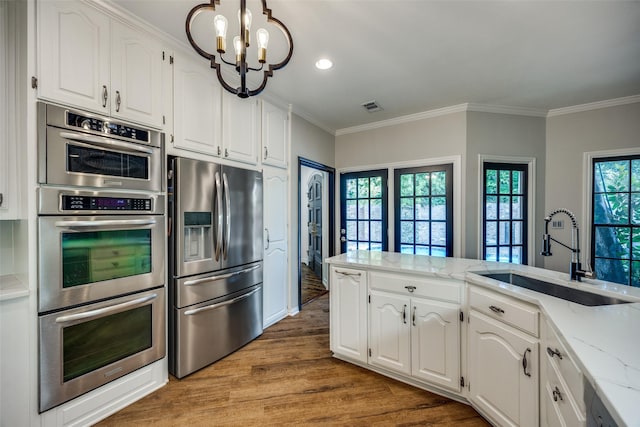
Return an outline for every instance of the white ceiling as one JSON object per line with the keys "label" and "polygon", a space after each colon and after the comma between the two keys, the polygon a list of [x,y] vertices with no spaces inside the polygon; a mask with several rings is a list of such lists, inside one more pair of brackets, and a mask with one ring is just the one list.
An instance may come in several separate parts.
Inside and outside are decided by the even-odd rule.
{"label": "white ceiling", "polygon": [[[295,42],[291,62],[269,79],[265,93],[293,105],[294,111],[331,131],[464,103],[496,105],[546,110],[640,94],[640,1],[574,1],[475,0],[471,1],[385,0],[268,0],[267,5],[289,29]],[[114,0],[114,2],[176,38],[186,43],[185,19],[190,9],[204,0]],[[321,55],[331,58],[336,65],[329,71],[315,70],[314,63]],[[360,105],[374,99],[384,110],[370,114]],[[277,35],[273,35],[269,53],[279,51]],[[238,8],[238,0],[222,0],[221,6]],[[260,14],[259,5],[250,2],[255,21]],[[280,58],[269,57],[270,62],[279,62]]]}

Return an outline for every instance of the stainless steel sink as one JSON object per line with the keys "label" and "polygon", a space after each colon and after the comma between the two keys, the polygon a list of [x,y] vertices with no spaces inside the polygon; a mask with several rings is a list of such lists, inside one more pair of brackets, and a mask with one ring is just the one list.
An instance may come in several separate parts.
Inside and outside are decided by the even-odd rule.
{"label": "stainless steel sink", "polygon": [[496,272],[482,273],[478,272],[479,275],[528,289],[558,298],[587,306],[597,306],[619,304],[630,303],[631,301],[622,300],[617,298],[570,288],[552,283],[512,273],[500,273]]}

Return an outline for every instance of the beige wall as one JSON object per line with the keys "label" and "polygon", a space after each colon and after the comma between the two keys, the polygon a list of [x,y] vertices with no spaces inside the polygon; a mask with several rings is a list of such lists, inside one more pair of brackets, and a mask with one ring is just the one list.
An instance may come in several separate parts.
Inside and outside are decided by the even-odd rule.
{"label": "beige wall", "polygon": [[299,291],[298,286],[298,213],[299,200],[298,187],[298,158],[302,157],[334,168],[335,150],[335,139],[333,135],[312,124],[299,116],[291,114],[291,139],[290,176],[290,217],[289,262],[291,291],[289,295],[289,311],[296,311],[298,306]]}
{"label": "beige wall", "polygon": [[[590,152],[640,147],[640,103],[624,105],[556,116],[547,118],[546,135],[546,170],[545,213],[558,208],[567,208],[576,215],[582,238],[591,232],[585,221],[583,209],[583,198],[590,189],[583,188],[584,173],[583,168],[584,152]],[[567,272],[570,259],[570,252],[556,244],[552,248],[553,256],[545,258],[544,263],[545,268]],[[568,218],[562,214],[556,218],[565,220],[565,230],[552,230],[552,236],[566,243],[570,243],[570,229]],[[583,259],[591,250],[582,243]]]}
{"label": "beige wall", "polygon": [[[480,112],[467,112],[467,141],[466,186],[466,258],[478,258],[482,256],[478,249],[478,240],[481,228],[478,201],[479,155],[503,157],[527,157],[536,159],[536,193],[533,197],[536,209],[535,236],[528,237],[537,241],[537,235],[543,222],[542,218],[544,214],[545,140],[545,118]],[[534,255],[529,254],[529,265],[542,265],[543,259],[539,256],[538,243]]]}
{"label": "beige wall", "polygon": [[466,136],[466,121],[464,111],[441,116],[354,133],[337,136],[335,145],[336,165],[337,169],[361,166],[369,166],[455,155],[464,155]]}

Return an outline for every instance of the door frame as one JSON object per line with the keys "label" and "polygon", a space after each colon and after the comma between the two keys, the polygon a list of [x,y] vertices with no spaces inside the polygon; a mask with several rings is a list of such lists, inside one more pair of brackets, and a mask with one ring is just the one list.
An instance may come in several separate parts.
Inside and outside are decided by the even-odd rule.
{"label": "door frame", "polygon": [[298,219],[298,234],[297,238],[298,254],[297,258],[298,310],[302,310],[302,297],[301,292],[302,278],[300,266],[302,257],[301,238],[301,209],[302,203],[300,196],[303,183],[301,183],[301,169],[303,166],[318,170],[318,171],[327,172],[328,176],[327,190],[328,194],[328,230],[323,230],[323,239],[328,239],[328,243],[329,251],[328,256],[333,256],[335,253],[334,239],[333,239],[335,227],[335,168],[330,167],[315,161],[298,156],[298,178],[297,193],[296,197],[298,201],[297,207]]}

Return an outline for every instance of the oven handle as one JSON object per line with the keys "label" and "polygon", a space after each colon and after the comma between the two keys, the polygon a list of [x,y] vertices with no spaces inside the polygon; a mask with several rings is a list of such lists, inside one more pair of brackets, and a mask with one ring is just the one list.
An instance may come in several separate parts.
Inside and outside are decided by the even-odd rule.
{"label": "oven handle", "polygon": [[156,224],[156,219],[133,219],[131,220],[113,220],[91,221],[56,221],[55,224],[56,227],[78,228],[93,227],[118,226],[137,225],[151,225]]}
{"label": "oven handle", "polygon": [[232,299],[227,301],[198,308],[196,309],[188,310],[183,313],[187,316],[194,315],[200,312],[214,309],[229,305],[241,300],[247,298],[252,295],[259,291],[262,288],[257,288],[252,291]]}
{"label": "oven handle", "polygon": [[81,313],[63,316],[56,318],[55,322],[61,324],[70,323],[75,321],[101,317],[106,314],[121,312],[132,307],[141,306],[158,297],[156,293],[150,295],[126,302],[114,305]]}
{"label": "oven handle", "polygon": [[199,279],[191,280],[184,282],[184,286],[192,286],[207,282],[211,282],[229,278],[237,275],[246,273],[254,270],[260,267],[256,264],[255,266],[235,272],[230,273],[217,276],[213,276]]}
{"label": "oven handle", "polygon": [[60,132],[60,136],[63,138],[76,140],[108,148],[119,148],[124,151],[135,152],[139,152],[149,154],[153,154],[153,150],[148,148],[142,147],[119,141],[107,138],[74,133],[66,132]]}

